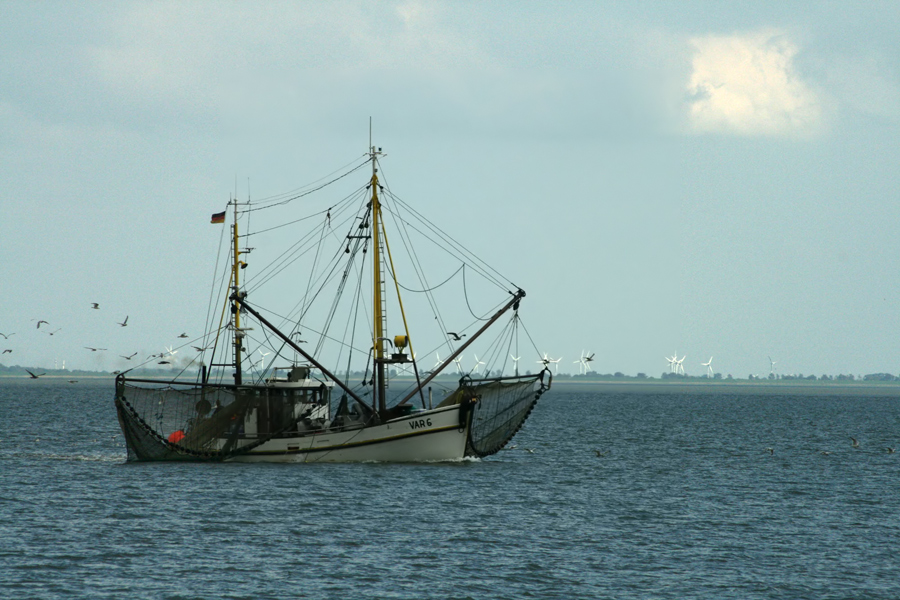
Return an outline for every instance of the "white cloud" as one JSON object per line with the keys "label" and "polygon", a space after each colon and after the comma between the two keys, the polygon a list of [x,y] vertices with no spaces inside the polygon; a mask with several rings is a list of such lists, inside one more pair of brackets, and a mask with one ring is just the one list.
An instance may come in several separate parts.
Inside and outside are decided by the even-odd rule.
{"label": "white cloud", "polygon": [[760,32],[722,36],[712,35],[690,39],[694,51],[692,70],[687,88],[689,96],[688,117],[691,130],[700,133],[710,132],[752,136],[806,135],[818,130],[822,122],[822,102],[814,89],[802,79],[794,64],[797,49],[784,32],[766,30]]}

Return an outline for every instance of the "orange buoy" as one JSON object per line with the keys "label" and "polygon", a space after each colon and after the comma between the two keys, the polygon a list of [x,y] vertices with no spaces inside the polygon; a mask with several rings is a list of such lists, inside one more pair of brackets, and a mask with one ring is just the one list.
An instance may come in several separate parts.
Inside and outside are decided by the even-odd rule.
{"label": "orange buoy", "polygon": [[171,443],[177,443],[183,440],[186,436],[183,430],[177,430],[168,436],[168,441]]}

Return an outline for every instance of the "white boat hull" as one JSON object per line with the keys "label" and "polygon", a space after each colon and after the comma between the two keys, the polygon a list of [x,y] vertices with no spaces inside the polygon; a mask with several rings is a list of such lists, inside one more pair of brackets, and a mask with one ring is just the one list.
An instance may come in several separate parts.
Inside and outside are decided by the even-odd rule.
{"label": "white boat hull", "polygon": [[419,412],[378,425],[340,431],[327,431],[308,433],[292,437],[280,437],[272,439],[244,454],[237,455],[227,460],[235,462],[271,462],[286,463],[335,462],[426,462],[459,460],[464,457],[468,432],[466,427],[460,427],[459,404],[444,408]]}

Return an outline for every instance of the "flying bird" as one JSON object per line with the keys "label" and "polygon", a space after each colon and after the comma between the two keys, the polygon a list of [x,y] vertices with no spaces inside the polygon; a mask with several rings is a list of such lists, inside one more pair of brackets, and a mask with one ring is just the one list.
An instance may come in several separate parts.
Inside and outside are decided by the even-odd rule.
{"label": "flying bird", "polygon": [[189,336],[184,332],[177,337],[179,338],[188,338]]}
{"label": "flying bird", "polygon": [[851,443],[851,444],[853,448],[857,448],[859,447],[859,443],[858,440],[857,440],[851,436],[850,438],[852,442]]}
{"label": "flying bird", "polygon": [[99,303],[93,303],[92,301],[91,306],[91,308],[94,309],[99,309]]}
{"label": "flying bird", "polygon": [[68,383],[72,384],[77,383],[77,380],[68,380]]}
{"label": "flying bird", "polygon": [[52,332],[48,332],[47,331],[48,335],[52,336],[56,333],[62,329],[60,328],[58,328],[58,329]]}
{"label": "flying bird", "polygon": [[886,447],[887,454],[888,453],[894,453],[895,451],[896,450],[892,447]]}
{"label": "flying bird", "polygon": [[765,449],[765,451],[771,454],[774,454],[774,449],[771,447],[769,447]]}
{"label": "flying bird", "polygon": [[13,350],[11,349],[4,349],[1,354],[12,353]]}
{"label": "flying bird", "polygon": [[127,326],[128,318],[128,316],[127,315],[125,319],[122,323],[116,323],[122,327],[123,327]]}
{"label": "flying bird", "polygon": [[159,364],[171,364],[170,361],[162,360],[157,363]]}
{"label": "flying bird", "polygon": [[41,324],[49,324],[47,321],[43,320],[38,320],[36,328],[38,328],[39,329]]}
{"label": "flying bird", "polygon": [[461,338],[466,336],[466,334],[461,335],[454,332],[447,332],[448,335],[452,337],[454,341],[461,341]]}
{"label": "flying bird", "polygon": [[594,450],[596,454],[597,457],[603,457],[607,455],[608,453],[608,451],[606,451]]}
{"label": "flying bird", "polygon": [[104,351],[108,349],[102,348],[84,347],[84,348],[92,351],[93,352],[100,351]]}
{"label": "flying bird", "polygon": [[127,360],[131,360],[133,357],[137,355],[137,352],[136,352],[129,356],[120,355],[120,357],[121,357]]}
{"label": "flying bird", "polygon": [[203,348],[196,346],[192,346],[196,351],[201,352],[205,351],[208,348]]}
{"label": "flying bird", "polygon": [[7,334],[0,333],[0,337],[1,336],[5,339],[9,339],[7,338],[11,336],[16,334],[15,333]]}
{"label": "flying bird", "polygon": [[35,374],[29,370],[26,369],[26,373],[27,371],[32,379],[36,379],[46,374],[46,373],[38,375]]}

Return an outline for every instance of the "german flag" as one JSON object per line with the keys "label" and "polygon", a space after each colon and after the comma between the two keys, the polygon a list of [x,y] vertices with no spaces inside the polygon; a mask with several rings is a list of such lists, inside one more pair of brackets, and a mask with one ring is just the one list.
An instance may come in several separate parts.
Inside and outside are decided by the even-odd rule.
{"label": "german flag", "polygon": [[224,210],[223,212],[212,214],[211,219],[211,224],[219,224],[225,222],[225,217],[226,213]]}

